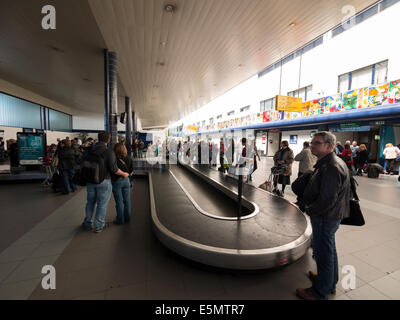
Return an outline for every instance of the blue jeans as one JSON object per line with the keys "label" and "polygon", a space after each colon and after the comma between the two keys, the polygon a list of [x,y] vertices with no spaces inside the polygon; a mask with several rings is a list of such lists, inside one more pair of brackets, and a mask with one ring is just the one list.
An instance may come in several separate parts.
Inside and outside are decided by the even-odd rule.
{"label": "blue jeans", "polygon": [[312,242],[314,255],[317,266],[317,270],[318,276],[312,287],[313,292],[315,296],[321,299],[328,299],[328,295],[335,289],[338,281],[338,261],[335,242],[335,233],[338,229],[340,224],[340,220],[328,220],[321,217],[311,217],[311,221],[313,234]]}
{"label": "blue jeans", "polygon": [[119,179],[113,183],[113,187],[112,189],[116,205],[117,217],[115,222],[120,223],[128,222],[130,219],[131,210],[130,191],[130,178],[125,178],[123,179]]}
{"label": "blue jeans", "polygon": [[95,184],[87,183],[87,201],[85,213],[85,218],[83,223],[86,228],[91,228],[92,224],[92,220],[95,206],[97,203],[96,213],[94,222],[94,226],[95,230],[99,230],[103,228],[105,223],[105,219],[107,207],[109,201],[111,196],[112,188],[111,179],[105,179],[101,184]]}
{"label": "blue jeans", "polygon": [[76,184],[75,186],[72,182],[72,178],[74,174],[74,169],[69,169],[65,170],[61,170],[61,175],[64,187],[64,194],[68,194],[68,193],[76,191]]}

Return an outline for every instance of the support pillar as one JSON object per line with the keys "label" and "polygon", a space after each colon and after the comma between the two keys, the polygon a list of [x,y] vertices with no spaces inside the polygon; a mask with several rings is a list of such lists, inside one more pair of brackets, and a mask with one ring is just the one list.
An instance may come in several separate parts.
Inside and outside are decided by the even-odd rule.
{"label": "support pillar", "polygon": [[129,156],[131,156],[132,146],[132,120],[130,114],[131,116],[131,103],[130,98],[126,96],[125,99],[125,113],[126,117],[125,132],[125,145]]}
{"label": "support pillar", "polygon": [[118,135],[118,130],[117,128],[118,122],[117,118],[118,114],[118,106],[117,83],[117,57],[115,52],[108,52],[109,78],[109,120],[109,131],[111,136],[110,143],[111,148],[117,143]]}
{"label": "support pillar", "polygon": [[104,48],[104,95],[105,99],[104,118],[104,131],[109,132],[109,77],[108,56],[108,50]]}

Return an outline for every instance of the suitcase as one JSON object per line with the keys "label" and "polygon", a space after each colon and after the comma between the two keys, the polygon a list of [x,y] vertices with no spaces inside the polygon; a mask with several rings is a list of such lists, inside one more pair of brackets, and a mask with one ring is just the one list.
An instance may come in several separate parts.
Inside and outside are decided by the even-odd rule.
{"label": "suitcase", "polygon": [[382,173],[383,173],[383,167],[378,164],[369,164],[367,170],[368,178],[379,178],[379,174]]}
{"label": "suitcase", "polygon": [[63,183],[62,178],[58,171],[54,173],[52,179],[52,187],[54,192],[60,192],[62,191],[64,187]]}

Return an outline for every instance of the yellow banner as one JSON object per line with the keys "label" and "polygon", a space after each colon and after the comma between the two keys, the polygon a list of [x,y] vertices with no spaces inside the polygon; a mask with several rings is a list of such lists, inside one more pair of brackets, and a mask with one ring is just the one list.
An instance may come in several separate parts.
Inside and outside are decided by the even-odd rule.
{"label": "yellow banner", "polygon": [[197,131],[198,131],[198,127],[196,126],[188,126],[188,130]]}
{"label": "yellow banner", "polygon": [[276,98],[276,110],[279,111],[300,112],[302,111],[303,107],[302,98],[300,98],[288,96],[277,95]]}

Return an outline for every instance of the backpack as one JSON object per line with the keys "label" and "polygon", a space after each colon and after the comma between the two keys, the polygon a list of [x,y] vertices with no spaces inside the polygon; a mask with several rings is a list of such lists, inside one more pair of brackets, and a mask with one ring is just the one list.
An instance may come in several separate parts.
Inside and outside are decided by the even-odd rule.
{"label": "backpack", "polygon": [[96,184],[99,184],[103,182],[105,178],[107,173],[105,165],[104,157],[105,151],[101,154],[91,151],[90,150],[88,154],[82,161],[80,171],[79,173],[81,182]]}

